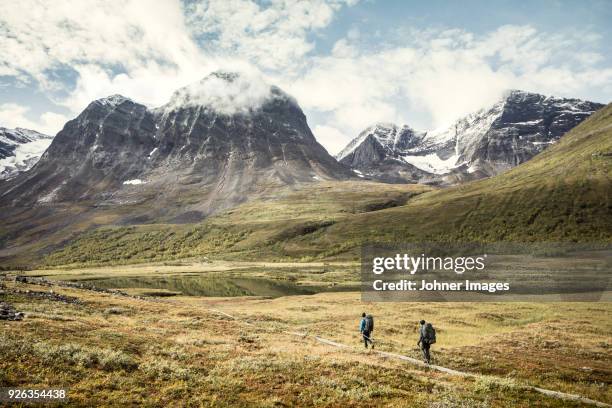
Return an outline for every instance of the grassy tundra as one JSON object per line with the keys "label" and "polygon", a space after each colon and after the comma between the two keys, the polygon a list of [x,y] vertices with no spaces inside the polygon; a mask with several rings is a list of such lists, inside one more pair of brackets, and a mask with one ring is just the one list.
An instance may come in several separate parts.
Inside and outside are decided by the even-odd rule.
{"label": "grassy tundra", "polygon": [[[39,286],[6,280],[1,298],[27,314],[22,322],[0,321],[0,386],[67,387],[74,406],[313,406],[522,407],[541,406],[564,407],[578,404],[535,393],[523,386],[534,385],[612,403],[611,383],[612,303],[362,303],[356,291],[273,298],[182,296],[179,292],[132,288],[128,292],[161,296],[140,298],[62,287]],[[391,185],[357,181],[312,183],[300,189],[286,189],[215,215],[199,224],[166,224],[120,225],[122,217],[143,210],[135,207],[93,209],[82,207],[17,209],[10,222],[0,226],[3,270],[19,264],[47,269],[28,272],[63,279],[117,278],[128,284],[129,277],[207,275],[282,279],[308,288],[346,290],[356,282],[354,261],[363,242],[417,242],[516,241],[612,242],[611,180],[612,140],[612,106],[606,106],[537,157],[497,177],[444,189],[414,185]],[[475,378],[454,377],[363,351],[357,332],[358,317],[364,309],[377,317],[375,336],[381,349],[416,357],[417,321],[423,318],[435,322],[439,339],[433,350],[436,364],[479,375]],[[339,349],[288,332],[305,332],[353,346]],[[49,218],[35,226],[30,220],[37,211]],[[189,257],[199,265],[183,261]]]}
{"label": "grassy tundra", "polygon": [[[522,389],[527,384],[576,394],[610,403],[612,325],[610,303],[362,303],[358,292],[324,293],[307,296],[287,296],[278,298],[173,296],[136,298],[57,286],[53,288],[5,280],[3,298],[28,316],[21,322],[0,321],[0,383],[4,386],[69,387],[72,406],[110,405],[192,406],[405,406],[438,407],[573,406],[569,403]],[[378,349],[416,357],[417,321],[423,317],[436,323],[439,341],[433,348],[436,364],[480,375],[475,379],[455,377],[364,352],[357,331],[358,319],[363,309],[375,314]],[[262,267],[251,273],[253,265],[214,263],[205,274],[214,274],[215,265],[226,274],[269,276],[292,273],[302,284],[327,282],[327,273],[337,281],[341,265],[331,265],[329,272],[313,274],[321,265]],[[100,277],[121,275],[120,267],[82,270],[61,270],[44,272],[62,278],[79,275]],[[353,346],[345,350],[286,333],[290,331],[305,332]],[[53,298],[41,298],[39,291],[77,298],[78,302],[66,302]],[[194,265],[174,266],[184,273],[194,273]],[[170,265],[146,265],[163,274]]]}

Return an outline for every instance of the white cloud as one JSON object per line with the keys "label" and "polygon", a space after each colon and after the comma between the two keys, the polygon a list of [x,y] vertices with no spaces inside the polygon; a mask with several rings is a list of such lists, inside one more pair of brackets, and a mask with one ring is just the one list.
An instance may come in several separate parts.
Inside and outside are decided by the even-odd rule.
{"label": "white cloud", "polygon": [[351,141],[353,137],[344,134],[339,130],[333,127],[329,126],[322,125],[318,125],[313,128],[313,133],[318,141],[323,145],[330,154],[334,155],[338,153]]}
{"label": "white cloud", "polygon": [[112,75],[101,67],[93,64],[73,66],[79,75],[75,88],[68,97],[57,103],[67,107],[73,112],[79,112],[93,100],[113,94],[121,94],[141,103],[151,106],[159,106],[167,102],[172,93],[181,87],[202,78],[215,65],[207,65],[207,69],[190,71],[160,66],[156,64],[149,64],[132,70],[129,74],[123,73]]}
{"label": "white cloud", "polygon": [[299,79],[287,83],[288,88],[308,111],[326,113],[331,119],[323,125],[331,125],[343,133],[355,136],[372,122],[387,121],[406,123],[416,128],[429,129],[445,125],[461,116],[493,103],[505,90],[514,88],[554,95],[579,97],[594,86],[612,87],[612,68],[598,68],[594,65],[603,58],[599,53],[587,50],[593,45],[584,41],[598,41],[597,36],[588,36],[583,33],[554,35],[540,32],[529,26],[503,26],[481,37],[462,30],[410,32],[403,44],[382,44],[371,50],[359,43],[360,36],[353,33],[336,42],[331,55],[314,58],[311,66]]}
{"label": "white cloud", "polygon": [[[308,116],[326,120],[311,121],[319,140],[332,151],[337,151],[338,141],[355,136],[371,123],[383,121],[403,123],[422,129],[440,126],[492,102],[506,89],[515,88],[564,96],[587,97],[593,93],[612,92],[612,68],[601,68],[604,57],[597,50],[598,35],[590,32],[542,32],[531,26],[503,26],[482,36],[460,29],[418,31],[409,28],[396,38],[379,32],[373,37],[368,34],[368,27],[355,20],[343,38],[332,38],[332,48],[327,54],[315,53],[318,37],[344,7],[356,2],[337,0],[272,0],[263,3],[252,0],[206,0],[184,4],[179,0],[156,1],[154,7],[148,0],[58,0],[46,3],[33,0],[21,0],[17,2],[0,2],[0,74],[16,78],[28,87],[36,87],[59,105],[66,107],[75,115],[94,99],[118,93],[152,106],[164,105],[176,89],[197,81],[218,68],[261,70],[269,83],[277,84],[296,97]],[[33,120],[24,106],[4,103],[0,120],[20,126],[55,132],[62,115],[49,113]],[[53,91],[66,88],[62,74],[65,69],[77,74],[74,88],[60,98]],[[259,99],[247,97],[239,103],[244,105]]]}
{"label": "white cloud", "polygon": [[[32,0],[24,0],[17,2],[0,2],[0,74],[10,75],[32,86],[38,86],[44,92],[61,90],[70,92],[68,97],[58,99],[53,93],[48,94],[58,104],[68,107],[75,115],[94,99],[120,92],[134,99],[153,104],[165,101],[176,88],[202,77],[215,67],[216,60],[207,56],[193,40],[187,25],[180,0],[167,0],[156,2],[153,8],[147,0],[108,1],[82,0],[77,1],[59,0],[49,3]],[[61,71],[72,70],[77,74],[76,87],[72,90],[68,89]]]}
{"label": "white cloud", "polygon": [[5,103],[0,105],[0,126],[10,128],[14,128],[19,127],[33,130],[50,135],[55,135],[63,126],[68,119],[63,115],[51,112],[42,113],[37,119],[31,120],[28,116],[29,108],[24,106],[12,103]]}
{"label": "white cloud", "polygon": [[181,6],[178,0],[168,0],[156,3],[152,8],[147,0],[107,1],[81,0],[77,1],[59,0],[49,3],[30,0],[24,0],[17,2],[0,2],[0,45],[3,71],[30,75],[44,87],[56,86],[50,78],[49,71],[76,64],[95,64],[108,68],[114,66],[121,67],[128,72],[142,66],[144,62],[153,61],[176,66],[185,64],[189,66],[202,62],[202,54],[192,40],[185,24]]}
{"label": "white cloud", "polygon": [[180,89],[174,93],[168,106],[171,110],[177,106],[192,105],[199,105],[212,107],[217,111],[228,115],[245,112],[260,107],[267,99],[272,97],[271,87],[257,72],[243,71],[244,72],[220,73],[214,73],[201,80]]}
{"label": "white cloud", "polygon": [[285,71],[298,69],[304,62],[303,57],[313,50],[315,45],[308,35],[326,26],[332,21],[334,14],[345,4],[354,4],[356,1],[330,0],[275,0],[262,5],[252,0],[209,0],[190,5],[187,9],[189,23],[195,35],[202,39],[206,49],[216,53],[221,52],[248,60],[264,69],[280,70]]}
{"label": "white cloud", "polygon": [[166,102],[176,89],[199,80],[216,69],[253,65],[266,69],[281,69],[286,73],[290,67],[297,68],[304,64],[304,56],[314,48],[314,42],[309,37],[313,32],[328,25],[337,11],[345,4],[355,4],[352,0],[322,0],[310,1],[274,0],[262,6],[251,0],[214,0],[183,4],[178,0],[156,1],[154,8],[148,0],[113,0],[104,2],[93,0],[58,0],[51,3],[42,3],[35,0],[23,0],[18,2],[0,2],[0,74],[14,77],[30,86],[38,86],[45,92],[67,89],[65,83],[57,80],[57,73],[68,68],[77,73],[76,84],[67,97],[58,98],[49,94],[57,104],[68,107],[75,115],[94,99],[118,93],[152,106],[158,106]]}

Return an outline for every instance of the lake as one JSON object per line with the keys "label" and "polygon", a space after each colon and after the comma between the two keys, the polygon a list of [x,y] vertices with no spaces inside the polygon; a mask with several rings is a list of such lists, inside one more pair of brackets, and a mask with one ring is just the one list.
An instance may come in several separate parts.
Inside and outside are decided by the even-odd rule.
{"label": "lake", "polygon": [[168,276],[116,277],[87,280],[81,282],[101,288],[114,289],[149,289],[144,294],[159,296],[179,295],[217,297],[255,296],[276,297],[295,295],[307,295],[322,292],[333,292],[355,290],[359,290],[359,287],[352,287],[332,285],[307,286],[298,284],[290,281],[265,278],[235,277],[216,277],[193,275],[172,275]]}

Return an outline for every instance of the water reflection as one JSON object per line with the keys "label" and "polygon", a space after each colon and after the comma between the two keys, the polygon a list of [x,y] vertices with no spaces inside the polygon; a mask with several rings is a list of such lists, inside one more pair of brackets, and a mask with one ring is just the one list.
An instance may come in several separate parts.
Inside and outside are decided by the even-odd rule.
{"label": "water reflection", "polygon": [[256,296],[277,297],[293,295],[307,295],[321,292],[355,290],[357,288],[326,286],[304,286],[289,281],[260,278],[192,276],[137,277],[118,277],[97,279],[88,281],[88,283],[102,288],[135,288],[165,290],[188,296],[229,297],[242,296]]}

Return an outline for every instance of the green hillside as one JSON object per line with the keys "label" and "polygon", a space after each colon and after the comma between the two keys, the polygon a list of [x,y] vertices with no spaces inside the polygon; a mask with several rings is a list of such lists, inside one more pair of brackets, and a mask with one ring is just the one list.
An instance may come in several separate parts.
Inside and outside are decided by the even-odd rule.
{"label": "green hillside", "polygon": [[48,265],[71,264],[121,263],[175,259],[198,256],[229,257],[236,259],[312,259],[336,257],[355,257],[362,242],[451,241],[596,241],[610,242],[612,238],[612,184],[610,178],[612,165],[612,105],[608,105],[566,135],[557,143],[530,161],[499,176],[445,189],[414,185],[393,185],[365,182],[336,182],[314,183],[297,191],[283,190],[274,197],[249,202],[196,225],[149,225],[100,228],[83,234],[66,246],[45,257],[43,263]]}
{"label": "green hillside", "polygon": [[612,105],[608,105],[566,135],[556,144],[530,161],[499,176],[421,195],[402,207],[356,216],[346,223],[339,223],[330,228],[327,235],[331,241],[355,241],[369,237],[378,240],[410,240],[427,239],[442,240],[583,241],[610,241],[612,237]]}
{"label": "green hillside", "polygon": [[[53,252],[42,260],[46,265],[79,264],[115,264],[178,259],[187,257],[214,256],[248,259],[276,259],[287,258],[284,247],[290,243],[305,238],[314,239],[336,223],[348,221],[357,214],[380,211],[386,208],[401,206],[417,195],[430,191],[431,187],[419,185],[398,185],[358,181],[312,183],[302,186],[299,190],[279,189],[273,197],[252,201],[210,218],[203,223],[178,225],[158,224],[101,227],[82,234],[60,250]],[[313,256],[327,256],[333,253],[305,248],[296,257],[306,260]],[[334,248],[334,253],[343,252],[346,247]]]}

